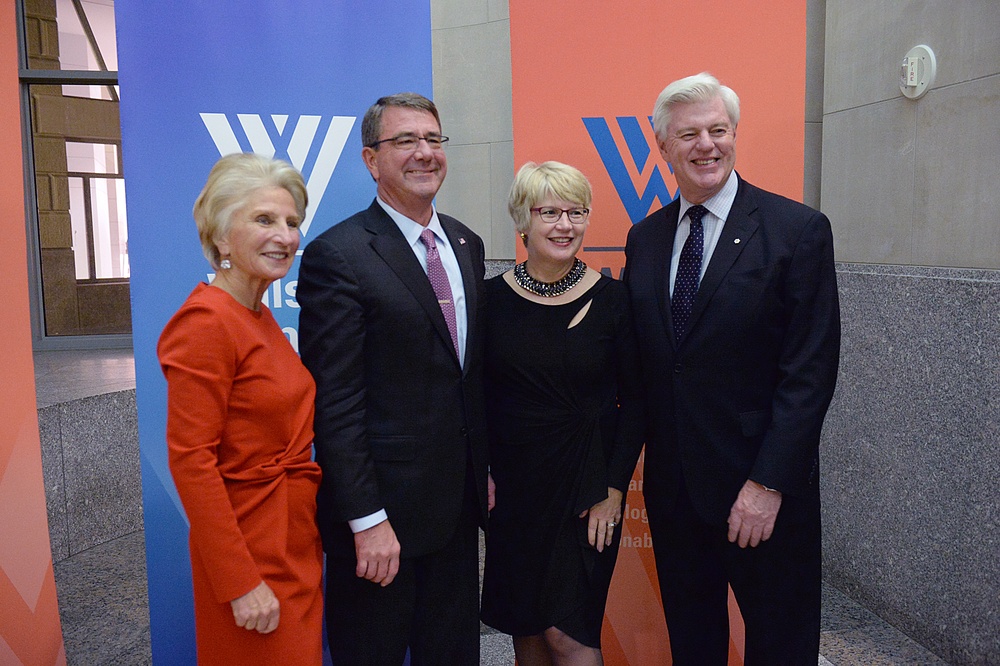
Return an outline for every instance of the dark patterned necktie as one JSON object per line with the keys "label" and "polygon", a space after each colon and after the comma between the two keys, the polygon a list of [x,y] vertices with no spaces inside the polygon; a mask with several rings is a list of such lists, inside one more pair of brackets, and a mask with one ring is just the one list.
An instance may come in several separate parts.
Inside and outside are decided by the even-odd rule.
{"label": "dark patterned necktie", "polygon": [[437,248],[433,231],[426,229],[421,232],[420,239],[427,249],[427,275],[442,311],[457,355],[459,354],[458,344],[456,310],[449,280],[440,258],[439,252]]}
{"label": "dark patterned necktie", "polygon": [[680,255],[671,302],[671,311],[676,339],[680,339],[685,332],[692,309],[693,302],[700,283],[704,246],[704,234],[702,219],[708,211],[704,206],[696,205],[689,208],[687,212],[690,222],[690,232],[685,242]]}

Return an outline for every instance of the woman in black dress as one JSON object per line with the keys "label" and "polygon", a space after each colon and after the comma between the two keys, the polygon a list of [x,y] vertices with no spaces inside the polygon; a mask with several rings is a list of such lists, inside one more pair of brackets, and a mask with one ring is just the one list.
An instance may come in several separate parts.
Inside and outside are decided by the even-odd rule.
{"label": "woman in black dress", "polygon": [[490,517],[484,580],[482,618],[485,623],[512,635],[517,661],[523,666],[542,664],[602,664],[600,641],[605,604],[620,540],[620,524],[625,493],[642,445],[642,411],[638,394],[638,374],[626,286],[586,267],[577,257],[589,222],[592,193],[587,179],[575,168],[555,162],[522,166],[511,189],[508,208],[527,251],[527,261],[487,282],[487,399],[490,434],[490,460],[496,503]]}

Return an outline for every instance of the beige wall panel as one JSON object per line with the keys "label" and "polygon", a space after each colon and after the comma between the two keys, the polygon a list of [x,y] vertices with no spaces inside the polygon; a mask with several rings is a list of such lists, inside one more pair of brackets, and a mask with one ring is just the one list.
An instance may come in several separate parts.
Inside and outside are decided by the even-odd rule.
{"label": "beige wall panel", "polygon": [[844,262],[903,264],[911,262],[911,222],[913,218],[914,106],[908,99],[901,98],[825,116],[823,128],[822,181],[823,185],[820,208],[830,217],[833,226],[837,260]]}
{"label": "beige wall panel", "polygon": [[913,263],[920,265],[1000,269],[1000,216],[1000,195],[996,165],[1000,150],[1000,121],[996,118],[1000,107],[1000,73],[993,76],[930,92],[918,102],[916,138],[917,156],[914,178],[914,226]]}
{"label": "beige wall panel", "polygon": [[489,13],[489,0],[431,0],[431,26],[432,30],[474,25],[488,22],[490,18]]}
{"label": "beige wall panel", "polygon": [[66,117],[65,124],[67,136],[78,140],[109,143],[120,141],[120,131],[119,108],[118,103],[112,101],[68,97],[62,98],[66,107]]}
{"label": "beige wall panel", "polygon": [[39,211],[39,237],[40,247],[44,249],[63,248],[71,248],[73,243],[72,238],[72,232],[71,219],[67,211]]}
{"label": "beige wall panel", "polygon": [[497,21],[467,27],[437,30],[433,31],[434,97],[441,115],[444,132],[457,144],[483,143],[512,140],[511,67],[508,21]]}
{"label": "beige wall panel", "polygon": [[436,200],[437,207],[442,212],[457,218],[483,238],[487,257],[491,257],[491,249],[490,158],[490,148],[489,144],[461,145],[450,145],[447,149],[448,163],[448,174]]}
{"label": "beige wall panel", "polygon": [[824,93],[825,24],[826,0],[808,0],[807,5],[806,28],[806,64],[805,117],[806,123],[815,122],[822,122]]}
{"label": "beige wall panel", "polygon": [[32,91],[33,102],[32,106],[33,114],[33,130],[35,134],[65,136],[66,108],[62,97],[46,94],[47,91]]}
{"label": "beige wall panel", "polygon": [[495,0],[467,2],[455,0],[433,0],[432,5],[432,34],[434,77],[434,97],[442,118],[443,131],[452,139],[449,145],[449,175],[438,197],[442,211],[456,215],[483,237],[488,260],[513,258],[513,247],[506,210],[506,197],[513,174],[512,117],[508,2]]}
{"label": "beige wall panel", "polygon": [[36,187],[36,195],[37,209],[41,211],[53,210],[52,187],[51,177],[45,174],[40,174],[35,177]]}
{"label": "beige wall panel", "polygon": [[833,46],[828,52],[826,67],[825,109],[828,113],[900,96],[898,80],[902,58],[914,45],[927,44],[934,50],[938,65],[935,87],[996,73],[1000,55],[1000,3],[995,0],[967,0],[943,2],[929,2],[917,0],[895,0],[891,2],[872,2],[868,0],[836,2],[827,13],[826,43]]}
{"label": "beige wall panel", "polygon": [[802,201],[815,208],[819,208],[821,185],[823,101],[824,97],[825,22],[826,0],[807,0],[806,27],[806,80],[805,103],[804,152]]}
{"label": "beige wall panel", "polygon": [[120,142],[120,126],[118,104],[112,101],[67,97],[45,94],[34,94],[34,129],[35,134],[56,135],[78,140],[100,142]]}
{"label": "beige wall panel", "polygon": [[[45,61],[54,63],[53,69],[61,69],[59,62],[59,52],[58,23],[53,19],[51,20],[43,20],[39,22],[39,57],[47,59]],[[33,61],[33,67],[39,68],[42,64],[37,61]]]}
{"label": "beige wall panel", "polygon": [[901,58],[913,44],[900,31],[904,7],[915,3],[905,0],[892,3],[892,7],[901,11],[887,11],[888,3],[873,3],[868,0],[850,0],[828,4],[825,42],[827,49],[825,73],[824,109],[827,114],[873,102],[885,100],[899,96],[898,81]]}
{"label": "beige wall panel", "polygon": [[820,208],[821,196],[823,126],[822,122],[807,122],[805,126],[804,143],[804,169],[802,201],[813,208]]}
{"label": "beige wall panel", "polygon": [[24,0],[24,11],[26,16],[41,16],[55,18],[56,14],[56,5],[55,0]]}
{"label": "beige wall panel", "polygon": [[77,333],[79,326],[74,252],[70,249],[43,249],[41,253],[44,311],[46,334],[51,335],[63,335]]}
{"label": "beige wall panel", "polygon": [[79,308],[80,326],[92,334],[122,334],[131,332],[131,319],[129,285],[126,281],[113,283],[83,284],[78,286],[77,293]]}
{"label": "beige wall panel", "polygon": [[[27,54],[32,60],[32,65],[37,68],[43,66],[36,59],[41,58],[41,48],[43,29],[43,23],[36,18],[30,17],[25,17],[25,37],[27,44]],[[53,67],[58,68],[58,59],[57,55],[47,62],[48,67]]]}
{"label": "beige wall panel", "polygon": [[33,150],[37,171],[44,172],[65,172],[67,168],[67,161],[65,143],[65,139],[58,137],[48,137],[34,136],[33,141]]}
{"label": "beige wall panel", "polygon": [[[926,43],[934,51],[938,66],[934,89],[995,74],[1000,73],[1000,3],[996,0],[953,0],[949,2],[907,2],[921,6],[908,26],[911,43],[907,48]],[[899,54],[900,60],[905,54],[905,50]]]}
{"label": "beige wall panel", "polygon": [[504,259],[513,260],[515,256],[515,235],[513,223],[507,211],[507,199],[515,171],[513,152],[513,142],[492,143],[491,150],[492,230],[492,253],[487,254],[487,259]]}
{"label": "beige wall panel", "polygon": [[69,183],[67,177],[59,175],[52,175],[47,177],[50,194],[50,209],[56,211],[69,211],[70,205]]}
{"label": "beige wall panel", "polygon": [[489,20],[509,20],[509,4],[508,0],[488,0]]}

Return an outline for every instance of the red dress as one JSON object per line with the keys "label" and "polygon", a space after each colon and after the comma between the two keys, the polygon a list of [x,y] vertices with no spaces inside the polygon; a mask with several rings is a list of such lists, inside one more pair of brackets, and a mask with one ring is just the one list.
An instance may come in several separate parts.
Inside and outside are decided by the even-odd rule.
{"label": "red dress", "polygon": [[[315,518],[315,499],[322,473],[312,457],[315,384],[265,305],[259,313],[246,308],[222,290],[200,283],[164,328],[157,350],[168,385],[167,439],[170,469],[190,523],[190,542],[199,664],[320,664],[322,660],[322,550]],[[263,579],[281,603],[279,627],[267,636],[235,625],[230,601],[253,590]]]}

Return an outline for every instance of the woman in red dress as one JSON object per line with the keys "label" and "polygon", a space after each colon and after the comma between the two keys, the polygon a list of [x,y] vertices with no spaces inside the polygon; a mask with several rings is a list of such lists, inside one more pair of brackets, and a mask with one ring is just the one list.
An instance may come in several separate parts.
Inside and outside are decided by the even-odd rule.
{"label": "woman in red dress", "polygon": [[315,384],[261,298],[270,284],[287,273],[296,255],[308,196],[302,177],[290,164],[250,154],[236,154],[219,159],[193,209],[205,255],[217,273],[210,284],[199,284],[164,329],[157,347],[168,386],[167,440],[171,472],[189,521],[198,660],[200,664],[320,664],[322,660],[322,552],[315,516],[315,498],[322,472],[312,459],[313,420]]}

